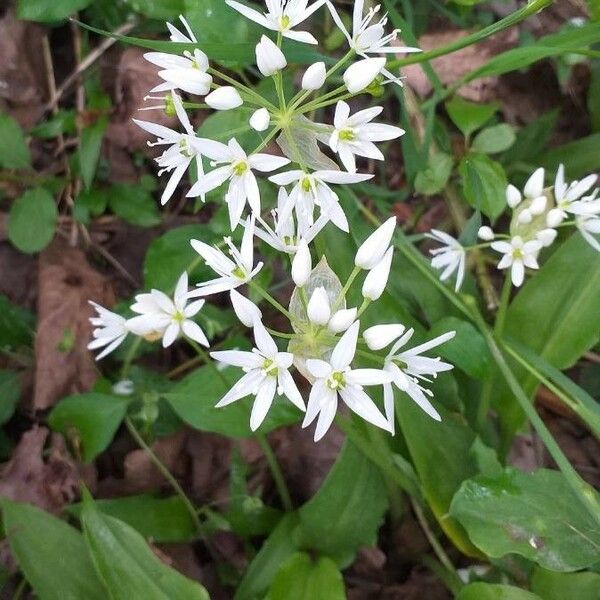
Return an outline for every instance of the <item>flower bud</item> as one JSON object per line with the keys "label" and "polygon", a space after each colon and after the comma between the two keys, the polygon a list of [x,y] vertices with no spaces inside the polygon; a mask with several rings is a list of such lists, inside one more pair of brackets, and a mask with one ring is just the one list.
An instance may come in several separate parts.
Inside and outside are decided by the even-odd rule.
{"label": "flower bud", "polygon": [[250,118],[249,123],[252,128],[257,131],[260,132],[267,130],[270,124],[270,114],[266,108],[262,108],[255,111]]}
{"label": "flower bud", "polygon": [[536,234],[536,239],[542,243],[544,247],[548,247],[552,245],[555,240],[557,236],[557,231],[551,228],[547,228],[540,231]]}
{"label": "flower bud", "polygon": [[256,45],[256,57],[257,65],[261,73],[266,77],[274,74],[287,66],[287,61],[281,49],[271,40],[267,36],[263,35],[260,42]]}
{"label": "flower bud", "polygon": [[405,332],[405,327],[400,324],[382,324],[371,327],[364,331],[363,337],[370,350],[378,351],[384,348],[400,337]]}
{"label": "flower bud", "polygon": [[239,320],[247,327],[253,327],[256,321],[262,319],[262,313],[256,304],[235,290],[231,290],[230,297],[234,311]]}
{"label": "flower bud", "polygon": [[356,307],[349,309],[342,309],[333,314],[333,315],[329,321],[327,327],[330,332],[337,334],[347,330],[355,320],[357,315],[357,308]]}
{"label": "flower bud", "polygon": [[494,240],[495,236],[495,235],[492,229],[488,226],[483,226],[479,228],[478,233],[478,238],[484,241],[490,241]]}
{"label": "flower bud", "polygon": [[390,247],[387,251],[383,258],[368,274],[363,284],[362,291],[363,298],[373,301],[377,300],[380,298],[384,291],[388,281],[393,255],[393,248]]}
{"label": "flower bud", "polygon": [[542,195],[534,199],[531,203],[529,207],[529,211],[530,211],[532,215],[538,216],[542,214],[546,210],[547,200],[546,196]]}
{"label": "flower bud", "polygon": [[367,58],[359,61],[351,65],[345,72],[343,76],[344,83],[350,93],[357,93],[363,90],[372,83],[384,67],[386,63],[385,57],[379,58]]}
{"label": "flower bud", "polygon": [[320,89],[324,85],[326,77],[326,68],[324,62],[317,62],[310,66],[306,71],[302,79],[301,86],[303,90],[312,91]]}
{"label": "flower bud", "polygon": [[327,293],[324,287],[317,287],[312,294],[307,307],[307,314],[310,321],[317,325],[325,326],[329,321],[331,314],[329,300]]}
{"label": "flower bud", "polygon": [[533,216],[529,209],[525,209],[520,212],[518,217],[517,219],[518,223],[523,224],[527,224],[532,222],[533,218]]}
{"label": "flower bud", "polygon": [[301,239],[292,263],[291,274],[292,272],[292,278],[297,287],[303,287],[309,279],[312,269],[312,264],[310,251],[307,243],[305,239]]}
{"label": "flower bud", "polygon": [[513,185],[509,184],[506,190],[506,197],[507,203],[509,207],[514,208],[521,202],[522,198],[521,192]]}
{"label": "flower bud", "polygon": [[546,218],[546,223],[548,228],[552,228],[556,227],[563,221],[564,217],[563,210],[555,208],[549,211]]}
{"label": "flower bud", "polygon": [[228,110],[236,108],[243,104],[243,100],[237,90],[231,86],[225,86],[216,89],[206,96],[205,99],[206,104],[212,108],[218,110]]}
{"label": "flower bud", "polygon": [[390,245],[396,224],[396,217],[391,217],[365,240],[358,250],[355,259],[355,265],[360,268],[370,270],[380,262]]}
{"label": "flower bud", "polygon": [[526,197],[531,198],[535,198],[539,197],[543,195],[544,187],[544,180],[545,172],[544,168],[538,168],[531,176],[526,183],[524,189],[524,193]]}

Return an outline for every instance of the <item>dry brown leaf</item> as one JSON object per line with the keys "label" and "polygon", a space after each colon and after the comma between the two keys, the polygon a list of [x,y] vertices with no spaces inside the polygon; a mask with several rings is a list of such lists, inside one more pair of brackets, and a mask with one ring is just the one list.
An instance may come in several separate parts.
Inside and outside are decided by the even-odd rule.
{"label": "dry brown leaf", "polygon": [[91,333],[91,327],[88,320],[93,311],[88,301],[93,300],[103,305],[113,305],[114,297],[108,280],[89,265],[83,252],[69,246],[61,240],[57,239],[39,256],[38,287],[38,324],[35,342],[35,387],[33,403],[33,409],[45,409],[54,405],[60,398],[73,393],[79,393],[89,390],[97,378],[97,370],[92,356],[87,349]]}
{"label": "dry brown leaf", "polygon": [[44,448],[49,432],[45,427],[36,427],[24,433],[11,458],[2,468],[0,475],[0,495],[15,501],[30,503],[50,512],[59,513],[65,503],[73,502],[78,493],[80,477],[77,468],[66,452],[63,438],[57,434],[52,434],[52,445],[48,459],[44,463],[43,454]]}

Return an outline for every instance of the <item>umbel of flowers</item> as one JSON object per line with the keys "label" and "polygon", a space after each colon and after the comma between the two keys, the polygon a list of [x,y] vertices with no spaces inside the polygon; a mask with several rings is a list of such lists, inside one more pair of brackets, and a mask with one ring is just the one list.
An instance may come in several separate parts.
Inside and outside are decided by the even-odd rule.
{"label": "umbel of flowers", "polygon": [[[95,304],[94,330],[90,348],[101,350],[97,358],[105,357],[132,334],[168,347],[181,337],[208,348],[208,338],[194,319],[210,295],[228,293],[238,320],[253,331],[254,347],[250,352],[235,349],[210,352],[211,359],[240,370],[240,377],[217,404],[218,408],[252,395],[251,429],[259,428],[277,395],[283,397],[304,412],[303,428],[316,422],[314,438],[320,440],[332,424],[341,403],[373,425],[394,433],[394,395],[406,394],[434,419],[440,419],[427,384],[441,372],[453,366],[425,353],[455,336],[453,331],[421,344],[410,344],[414,331],[399,323],[382,323],[364,329],[360,318],[384,293],[392,265],[395,218],[389,219],[362,243],[356,254],[354,268],[344,284],[330,268],[325,257],[316,257],[310,245],[326,225],[348,232],[348,219],[334,187],[365,182],[373,175],[358,172],[360,159],[385,160],[377,144],[398,138],[405,132],[398,127],[375,121],[384,110],[378,106],[355,111],[348,102],[361,93],[376,95],[382,84],[400,84],[400,79],[385,69],[386,55],[419,51],[394,45],[398,31],[386,33],[387,17],[376,6],[365,11],[363,0],[354,3],[352,31],[348,30],[328,0],[266,0],[266,12],[260,12],[234,0],[226,0],[231,8],[276,34],[274,40],[264,34],[256,47],[256,66],[263,77],[271,79],[278,98],[276,105],[242,83],[213,67],[200,47],[180,54],[149,52],[144,57],[158,67],[162,83],[150,91],[158,107],[178,117],[180,128],[171,129],[144,119],[134,121],[157,139],[149,144],[166,148],[156,160],[161,174],[169,174],[161,201],[167,203],[192,166],[198,177],[186,195],[202,199],[215,190],[222,190],[232,232],[242,225],[243,234],[239,248],[228,236],[216,247],[198,239],[189,242],[215,274],[215,278],[199,282],[190,290],[187,273],[182,274],[171,297],[159,289],[138,295],[130,309],[136,315],[126,318]],[[318,43],[311,33],[299,29],[312,14],[328,9],[347,40],[347,53],[328,69],[322,61],[308,67],[301,80],[301,88],[292,98],[285,96],[282,74],[288,63],[281,44],[284,37],[308,44]],[[243,105],[250,107],[249,126],[263,135],[260,145],[247,149],[234,137],[223,142],[197,136],[186,110],[203,106],[226,111]],[[259,239],[290,258],[290,275],[296,287],[285,307],[254,279],[263,266],[254,253]],[[263,321],[262,311],[245,294],[251,287],[287,319],[288,331],[276,331]],[[258,181],[262,176],[279,188],[276,207],[263,206]],[[183,31],[168,23],[172,42],[198,43],[186,20],[181,16]],[[313,122],[308,117],[328,105],[334,109],[332,123]],[[362,299],[359,306],[347,306],[347,296],[356,285]],[[384,401],[379,407],[369,390],[380,387]],[[331,78],[341,73],[343,84],[331,90]],[[278,144],[281,154],[267,151],[272,140]]]}

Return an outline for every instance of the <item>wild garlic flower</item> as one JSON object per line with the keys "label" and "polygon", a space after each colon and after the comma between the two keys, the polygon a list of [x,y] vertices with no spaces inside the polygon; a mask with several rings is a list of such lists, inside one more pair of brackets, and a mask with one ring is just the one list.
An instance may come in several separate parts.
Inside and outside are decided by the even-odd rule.
{"label": "wild garlic flower", "polygon": [[233,244],[230,237],[224,237],[224,242],[229,248],[230,258],[219,248],[211,246],[200,240],[191,239],[191,245],[205,261],[207,265],[220,276],[212,280],[197,284],[198,289],[190,292],[190,297],[204,297],[210,295],[232,290],[248,282],[259,272],[263,265],[261,261],[254,267],[254,252],[253,243],[255,218],[251,217],[247,223],[244,232],[241,245],[239,251]]}
{"label": "wild garlic flower", "polygon": [[309,5],[309,0],[265,0],[268,13],[262,13],[234,0],[226,0],[226,4],[233,8],[249,19],[261,25],[270,30],[278,32],[284,37],[305,43],[314,44],[318,43],[317,39],[308,32],[304,31],[294,31],[293,29],[307,19],[324,4],[326,0],[317,0]]}
{"label": "wild garlic flower", "polygon": [[389,247],[381,260],[370,270],[365,279],[362,288],[362,295],[365,300],[372,301],[378,300],[384,292],[387,285],[391,268],[393,256],[393,248]]}
{"label": "wild garlic flower", "polygon": [[234,109],[242,106],[243,101],[239,93],[235,87],[231,86],[223,86],[216,89],[206,96],[205,101],[208,106],[216,110],[224,111]]}
{"label": "wild garlic flower", "polygon": [[275,342],[260,320],[254,322],[254,334],[256,346],[251,352],[234,350],[211,352],[211,357],[227,365],[240,367],[246,372],[217,404],[217,408],[222,407],[250,395],[255,396],[250,419],[251,430],[255,431],[263,422],[272,404],[276,394],[283,395],[295,405],[304,412],[306,408],[301,395],[289,371],[293,361],[293,355],[288,352],[280,352]]}
{"label": "wild garlic flower", "polygon": [[193,127],[178,95],[173,92],[172,101],[176,114],[186,133],[181,133],[161,125],[146,121],[136,119],[132,120],[140,127],[158,138],[156,142],[148,142],[148,146],[167,145],[171,146],[155,160],[161,168],[158,173],[159,177],[165,172],[172,172],[161,197],[161,205],[166,204],[173,194],[175,190],[191,163],[195,161],[199,174],[203,175],[202,150],[203,140],[197,137]]}
{"label": "wild garlic flower", "polygon": [[302,89],[306,91],[315,91],[321,88],[324,84],[327,76],[325,62],[317,62],[308,67],[303,76],[301,83]]}
{"label": "wild garlic flower", "polygon": [[312,293],[307,305],[307,317],[311,323],[320,327],[325,327],[332,333],[336,334],[347,330],[354,322],[357,316],[357,308],[341,309],[332,314],[332,309],[327,292],[324,287],[317,287]]}
{"label": "wild garlic flower", "polygon": [[509,242],[505,241],[496,241],[491,244],[492,249],[504,255],[498,265],[497,269],[511,269],[511,276],[512,282],[515,287],[520,287],[524,281],[525,271],[525,267],[535,269],[539,268],[537,257],[539,252],[543,246],[541,241],[536,239],[524,242],[520,236],[515,236]]}
{"label": "wild garlic flower", "polygon": [[185,43],[198,43],[196,38],[189,25],[186,19],[180,14],[179,18],[181,22],[185,29],[186,33],[184,33],[168,22],[166,22],[167,27],[170,33],[170,40],[174,42]]}
{"label": "wild garlic flower", "polygon": [[352,369],[351,364],[355,356],[360,323],[357,321],[347,330],[334,347],[329,361],[318,359],[310,359],[306,362],[308,370],[314,379],[308,401],[306,413],[302,426],[307,427],[317,418],[317,424],[314,436],[314,441],[319,441],[331,426],[337,411],[338,397],[354,412],[370,423],[385,430],[391,430],[388,421],[381,413],[373,401],[364,390],[363,386],[381,385],[392,381],[391,375],[380,369]]}
{"label": "wild garlic flower", "polygon": [[346,170],[352,173],[356,173],[356,163],[355,156],[365,157],[377,160],[384,160],[384,156],[373,142],[378,142],[396,139],[406,133],[403,129],[386,124],[370,123],[374,118],[381,114],[383,107],[374,107],[359,111],[351,116],[349,105],[343,101],[339,101],[336,106],[334,121],[334,130],[329,139],[329,145],[332,151],[338,154]]}
{"label": "wild garlic flower", "polygon": [[115,350],[125,339],[129,333],[129,329],[125,318],[105,308],[93,301],[88,302],[95,310],[97,315],[88,319],[94,327],[92,334],[93,339],[89,343],[87,347],[90,350],[104,349],[96,356],[96,360],[100,360]]}
{"label": "wild garlic flower", "polygon": [[257,305],[234,289],[230,290],[230,298],[235,313],[239,320],[247,327],[253,327],[257,320],[262,320],[262,313]]}
{"label": "wild garlic flower", "polygon": [[217,188],[225,182],[229,180],[229,187],[224,200],[228,206],[232,231],[239,224],[244,207],[247,202],[254,214],[260,214],[260,194],[257,181],[253,171],[270,172],[289,164],[290,160],[286,158],[267,154],[259,153],[248,156],[236,139],[232,138],[227,145],[213,140],[205,140],[202,146],[202,153],[213,161],[212,166],[218,167],[213,170],[199,177],[188,193],[188,197],[201,196]]}
{"label": "wild garlic flower", "polygon": [[456,276],[455,291],[458,292],[464,280],[466,260],[466,253],[465,249],[458,240],[446,233],[433,228],[426,236],[442,244],[442,248],[437,248],[430,251],[433,256],[431,263],[433,268],[441,270],[440,280],[445,281],[456,271]]}
{"label": "wild garlic flower", "polygon": [[585,215],[578,215],[575,220],[577,228],[588,244],[597,251],[600,252],[600,227],[600,215],[583,214]]}
{"label": "wild garlic flower", "polygon": [[355,266],[362,269],[371,270],[379,264],[386,254],[390,246],[396,225],[396,217],[390,217],[371,234],[364,241],[359,247],[355,256]]}
{"label": "wild garlic flower", "polygon": [[363,90],[369,86],[383,70],[387,61],[384,57],[379,58],[366,58],[354,63],[346,69],[343,75],[343,80],[347,89],[351,94],[355,94]]}
{"label": "wild garlic flower", "polygon": [[269,128],[271,117],[269,112],[266,108],[262,108],[255,111],[251,116],[249,120],[250,126],[256,131],[261,132],[265,131]]}
{"label": "wild garlic flower", "polygon": [[384,324],[371,327],[364,332],[363,337],[369,348],[376,351],[383,349],[396,340],[385,359],[384,371],[392,377],[391,381],[384,383],[384,406],[390,429],[393,434],[395,430],[394,409],[394,392],[392,384],[405,393],[421,408],[430,416],[439,422],[442,418],[427,397],[433,398],[432,392],[421,385],[421,381],[429,382],[429,377],[436,378],[438,373],[451,370],[454,365],[441,361],[439,357],[433,358],[422,356],[422,354],[454,338],[456,332],[451,331],[410,349],[400,350],[410,341],[415,331],[411,328],[407,332],[402,324]]}
{"label": "wild garlic flower", "polygon": [[133,333],[151,340],[162,338],[162,344],[164,348],[171,346],[179,336],[183,335],[200,344],[208,347],[209,343],[206,336],[198,324],[191,319],[201,310],[205,300],[199,300],[188,304],[189,297],[188,290],[188,277],[186,271],[179,277],[172,300],[162,291],[154,289],[149,293],[140,294],[135,297],[136,302],[131,306],[131,310],[139,315],[128,320],[126,325]]}
{"label": "wild garlic flower", "polygon": [[263,76],[268,77],[272,76],[286,67],[287,63],[285,56],[279,47],[271,40],[266,36],[262,35],[260,42],[256,46],[255,50],[257,67]]}

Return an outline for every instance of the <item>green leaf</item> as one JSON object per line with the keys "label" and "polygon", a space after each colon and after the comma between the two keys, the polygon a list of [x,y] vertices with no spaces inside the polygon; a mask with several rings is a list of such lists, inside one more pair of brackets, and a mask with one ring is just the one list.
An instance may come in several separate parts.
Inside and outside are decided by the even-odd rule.
{"label": "green leaf", "polygon": [[[221,371],[224,380],[220,378],[210,366],[203,366],[190,374],[175,385],[170,393],[164,396],[181,419],[196,429],[217,433],[234,438],[244,438],[254,435],[249,426],[250,414],[254,396],[250,396],[221,408],[215,408],[216,404],[244,373],[240,369],[228,368]],[[301,412],[282,396],[277,396],[265,420],[258,431],[262,433],[267,433],[281,426],[297,422],[302,416]]]}
{"label": "green leaf", "polygon": [[22,131],[20,127],[16,121],[6,114],[0,114],[0,167],[8,169],[16,169],[28,167],[31,161],[30,153]]}
{"label": "green leaf", "polygon": [[209,600],[208,592],[199,584],[185,577],[173,569],[167,566],[154,554],[140,534],[124,522],[101,513],[87,493],[84,502],[81,519],[85,538],[96,569],[106,586],[112,600],[129,600],[136,598],[147,600],[172,600],[176,598],[184,598],[188,600]]}
{"label": "green leaf", "polygon": [[187,270],[191,282],[196,282],[209,277],[213,271],[202,264],[204,262],[190,244],[190,239],[200,239],[209,244],[217,238],[208,225],[197,225],[187,225],[170,230],[153,241],[148,248],[144,263],[144,282],[146,288],[172,289],[183,271]]}
{"label": "green leaf", "polygon": [[479,210],[492,220],[496,219],[504,210],[506,206],[505,193],[507,185],[506,175],[501,165],[483,154],[470,153],[461,160],[459,167],[465,197],[472,207]]}
{"label": "green leaf", "polygon": [[11,205],[8,222],[8,235],[12,244],[21,251],[25,253],[33,253],[38,252],[45,248],[53,238],[58,214],[54,199],[51,194],[41,187],[27,191]]}
{"label": "green leaf", "polygon": [[568,598],[575,600],[600,600],[600,574],[592,572],[566,573],[560,573],[554,572],[537,567],[534,571],[531,581],[531,590],[545,600],[564,600]]}
{"label": "green leaf", "polygon": [[135,11],[151,19],[164,20],[173,20],[183,13],[185,8],[185,4],[184,0],[125,0],[125,4]]}
{"label": "green leaf", "polygon": [[514,586],[476,582],[463,587],[456,598],[456,600],[542,600],[539,596]]}
{"label": "green leaf", "polygon": [[[157,498],[150,495],[142,495],[95,501],[97,509],[104,514],[120,520],[137,530],[143,537],[156,543],[173,543],[190,541],[194,539],[197,533],[195,525],[185,505],[179,496],[175,496],[168,498]],[[82,504],[75,504],[68,507],[69,512],[79,518],[83,507]]]}
{"label": "green leaf", "polygon": [[319,557],[314,562],[309,555],[304,553],[296,553],[283,564],[275,577],[265,600],[330,600],[346,600],[343,578],[341,574],[332,560],[326,557]]}
{"label": "green leaf", "polygon": [[42,22],[49,22],[62,20],[75,13],[85,8],[90,4],[92,0],[18,0],[17,11],[17,15],[19,19]]}
{"label": "green leaf", "polygon": [[473,141],[472,148],[473,152],[480,152],[486,154],[496,154],[504,151],[511,147],[515,143],[516,135],[513,127],[505,123],[485,128],[479,132]]}
{"label": "green leaf", "polygon": [[82,536],[78,531],[61,520],[31,505],[13,502],[7,499],[1,499],[0,504],[2,509],[4,529],[12,551],[28,581],[36,592],[36,596],[41,600],[106,600],[106,591],[95,571]]}
{"label": "green leaf", "polygon": [[299,542],[300,547],[329,556],[342,566],[349,564],[360,547],[376,544],[378,530],[382,524],[387,505],[387,496],[385,484],[379,471],[371,461],[350,442],[347,441],[326,479],[315,496],[299,509],[300,525],[295,533]]}
{"label": "green leaf", "polygon": [[64,133],[71,134],[76,132],[76,110],[60,110],[57,114],[34,126],[29,132],[30,136],[46,139],[52,139]]}
{"label": "green leaf", "polygon": [[600,169],[600,154],[597,150],[600,145],[600,133],[596,133],[547,151],[537,158],[537,164],[543,166],[552,171],[557,171],[559,164],[564,164],[566,170],[571,177],[580,178]]}
{"label": "green leaf", "polygon": [[467,101],[458,96],[454,96],[451,100],[446,103],[446,109],[450,118],[467,139],[473,132],[479,129],[487,123],[499,109],[499,104],[495,103],[485,104],[479,104]]}
{"label": "green leaf", "polygon": [[111,209],[115,214],[131,224],[143,227],[151,227],[160,223],[161,219],[156,202],[149,191],[137,184],[118,184],[111,187],[109,198],[109,205]]}
{"label": "green leaf", "polygon": [[513,469],[507,469],[503,475],[495,478],[477,477],[465,482],[457,493],[450,508],[450,514],[466,528],[473,543],[490,557],[497,558],[510,554],[518,554],[554,571],[572,571],[590,566],[598,562],[600,546],[600,532],[594,519],[571,489],[561,472],[542,469],[530,474],[523,473]]}
{"label": "green leaf", "polygon": [[16,372],[2,369],[0,372],[0,425],[4,424],[11,418],[20,399],[21,392],[19,376]]}
{"label": "green leaf", "polygon": [[219,111],[212,114],[207,117],[198,128],[197,132],[200,137],[204,137],[227,143],[231,137],[235,137],[242,146],[249,147],[258,145],[260,142],[259,134],[250,127],[249,122],[252,112],[245,107],[241,107],[237,109],[226,111]]}
{"label": "green leaf", "polygon": [[85,188],[89,189],[94,179],[99,159],[104,133],[108,124],[108,115],[100,115],[94,122],[83,129],[81,133],[79,151],[78,155],[79,159],[79,168]]}
{"label": "green leaf", "polygon": [[54,407],[49,416],[49,423],[51,427],[67,436],[75,433],[81,443],[84,462],[90,462],[110,444],[127,411],[129,399],[122,397],[90,392],[84,394],[72,395],[63,399]]}
{"label": "green leaf", "polygon": [[492,364],[492,358],[485,340],[479,331],[470,322],[454,317],[447,317],[436,322],[429,333],[429,337],[435,337],[449,331],[456,331],[455,338],[439,346],[436,351],[440,355],[472,377],[479,379],[483,379],[489,375]]}
{"label": "green leaf", "polygon": [[444,153],[438,153],[432,155],[429,159],[427,169],[418,173],[415,179],[415,190],[419,193],[425,195],[434,195],[443,190],[450,177],[454,163],[453,157]]}
{"label": "green leaf", "polygon": [[264,598],[273,579],[282,565],[296,552],[297,548],[293,539],[293,533],[298,524],[298,518],[296,513],[290,513],[283,517],[276,528],[262,545],[260,550],[249,566],[234,595],[234,600],[256,600]]}
{"label": "green leaf", "polygon": [[92,216],[97,217],[104,213],[108,204],[110,193],[110,189],[94,187],[88,190],[84,190],[76,197],[73,213],[74,216],[79,222],[88,225]]}
{"label": "green leaf", "polygon": [[557,109],[548,112],[539,117],[517,131],[516,136],[516,140],[511,149],[511,150],[498,159],[504,164],[513,164],[519,162],[529,162],[533,164],[537,163],[538,157],[547,147],[554,130],[559,112]]}
{"label": "green leaf", "polygon": [[0,348],[17,348],[20,346],[26,346],[31,344],[33,330],[35,326],[35,315],[29,311],[15,305],[4,295],[0,294]]}

